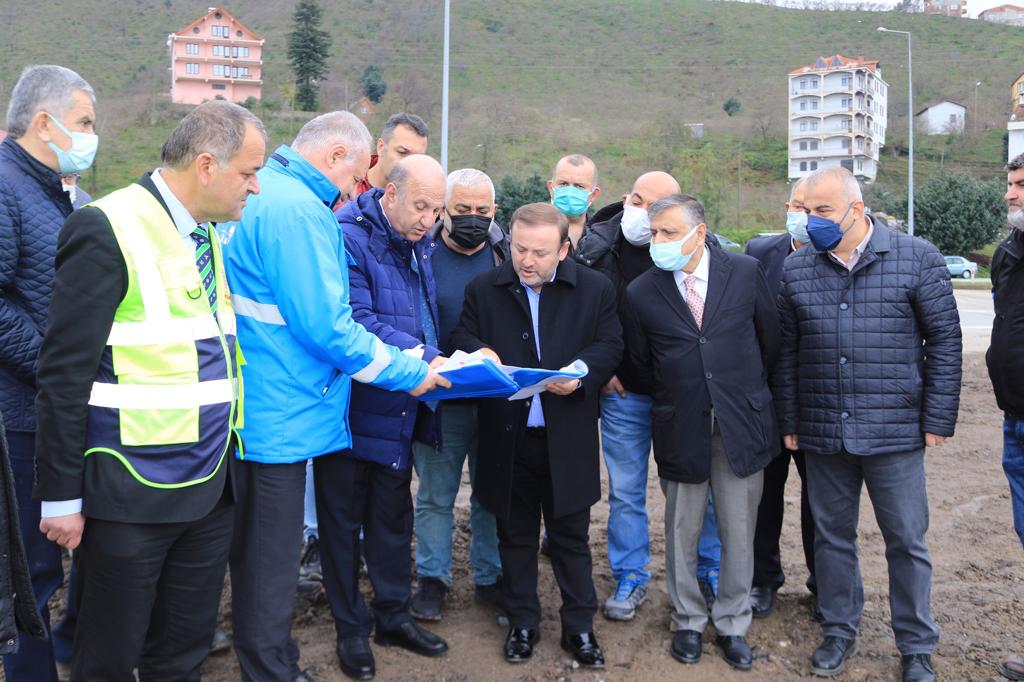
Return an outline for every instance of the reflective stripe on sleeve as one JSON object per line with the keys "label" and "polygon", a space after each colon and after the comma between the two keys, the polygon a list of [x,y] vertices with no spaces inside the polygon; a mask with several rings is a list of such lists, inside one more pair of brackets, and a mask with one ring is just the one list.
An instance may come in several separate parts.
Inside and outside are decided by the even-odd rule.
{"label": "reflective stripe on sleeve", "polygon": [[391,360],[390,355],[386,347],[381,340],[375,337],[375,343],[374,356],[372,360],[366,367],[352,375],[352,379],[364,383],[371,383],[387,368]]}
{"label": "reflective stripe on sleeve", "polygon": [[264,323],[282,326],[286,326],[286,322],[283,318],[277,305],[260,303],[248,298],[232,293],[231,296],[231,302],[235,313]]}

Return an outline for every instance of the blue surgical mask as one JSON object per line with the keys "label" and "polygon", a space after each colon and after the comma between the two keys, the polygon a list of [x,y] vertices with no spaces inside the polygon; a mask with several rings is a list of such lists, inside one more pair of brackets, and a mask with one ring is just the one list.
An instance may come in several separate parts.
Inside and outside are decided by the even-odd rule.
{"label": "blue surgical mask", "polygon": [[808,216],[806,229],[811,243],[817,251],[830,251],[836,248],[846,232],[842,229],[842,224],[852,208],[852,201],[839,222],[815,215]]}
{"label": "blue surgical mask", "polygon": [[573,186],[567,186],[554,188],[552,198],[552,204],[561,212],[569,218],[577,217],[585,213],[588,207],[588,203],[590,192]]}
{"label": "blue surgical mask", "polygon": [[689,263],[701,245],[697,245],[690,254],[682,254],[682,246],[697,230],[697,226],[681,239],[668,242],[656,243],[652,240],[649,246],[649,252],[652,260],[659,269],[671,272],[685,268]]}
{"label": "blue surgical mask", "polygon": [[792,239],[799,244],[806,244],[810,242],[810,238],[807,231],[808,218],[807,213],[803,211],[788,211],[787,214],[786,228]]}
{"label": "blue surgical mask", "polygon": [[67,152],[61,149],[51,141],[47,143],[57,156],[60,172],[64,174],[74,174],[81,173],[90,168],[94,160],[98,146],[98,135],[80,132],[71,132],[55,118],[51,115],[47,114],[57,127],[71,138],[71,148]]}

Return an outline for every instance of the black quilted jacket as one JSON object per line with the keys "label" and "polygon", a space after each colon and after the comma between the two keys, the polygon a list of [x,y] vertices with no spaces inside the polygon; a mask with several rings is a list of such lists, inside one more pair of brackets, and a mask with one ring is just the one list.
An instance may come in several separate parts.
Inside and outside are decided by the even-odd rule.
{"label": "black quilted jacket", "polygon": [[829,455],[843,450],[856,455],[899,453],[923,448],[923,433],[952,436],[957,418],[961,380],[961,331],[950,279],[943,257],[933,245],[921,239],[890,230],[876,223],[869,244],[852,273],[825,254],[807,246],[786,258],[778,304],[782,329],[782,351],[774,375],[773,389],[781,434],[798,434],[800,446],[806,452]]}
{"label": "black quilted jacket", "polygon": [[7,137],[0,144],[0,410],[8,430],[34,431],[36,427],[34,403],[36,364],[52,290],[57,237],[66,218],[73,210],[57,173],[33,158],[11,138]]}

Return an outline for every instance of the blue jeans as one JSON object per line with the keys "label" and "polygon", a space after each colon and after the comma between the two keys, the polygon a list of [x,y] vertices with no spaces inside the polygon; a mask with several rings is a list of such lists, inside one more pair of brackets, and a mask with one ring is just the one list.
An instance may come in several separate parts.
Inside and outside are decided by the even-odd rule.
{"label": "blue jeans", "polygon": [[719,537],[712,492],[709,488],[708,504],[704,518],[698,545],[697,579],[706,579],[710,571],[719,572],[720,568],[722,544]]}
{"label": "blue jeans", "polygon": [[[63,582],[62,560],[60,547],[46,538],[39,530],[41,506],[39,501],[31,499],[35,472],[35,433],[29,432],[7,431],[7,436],[11,464],[14,476],[21,534],[24,541],[30,576],[38,607],[48,631],[50,627],[48,601]],[[5,678],[12,681],[57,682],[57,673],[51,639],[43,640],[35,639],[25,632],[19,632],[19,653],[3,656]]]}
{"label": "blue jeans", "polygon": [[[478,437],[476,405],[458,404],[445,404],[440,412],[442,443],[440,448],[413,442],[413,462],[419,481],[414,514],[414,526],[416,537],[416,566],[418,578],[435,578],[451,586],[453,510],[461,482],[463,464],[468,457],[471,486],[475,480]],[[495,517],[480,505],[476,497],[472,494],[470,519],[471,535],[470,560],[476,585],[492,585],[502,574],[498,546]]]}
{"label": "blue jeans", "polygon": [[601,443],[609,480],[608,556],[614,579],[618,581],[632,574],[644,583],[650,580],[651,574],[647,569],[651,559],[646,501],[649,461],[651,449],[651,419],[652,399],[648,396],[628,392],[624,397],[615,392],[601,398]]}
{"label": "blue jeans", "polygon": [[304,527],[303,541],[308,541],[310,537],[318,538],[318,530],[313,470],[313,460],[311,459],[306,462],[306,472],[304,502],[304,515],[303,519]]}
{"label": "blue jeans", "polygon": [[1007,419],[1004,423],[1004,443],[1003,468],[1008,480],[1011,492],[1011,500],[1015,530],[1024,546],[1024,420]]}

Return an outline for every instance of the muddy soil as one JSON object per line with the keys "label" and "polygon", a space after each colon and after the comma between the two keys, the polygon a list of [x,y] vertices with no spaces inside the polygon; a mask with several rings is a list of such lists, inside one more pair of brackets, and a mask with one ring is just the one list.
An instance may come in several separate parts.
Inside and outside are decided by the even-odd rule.
{"label": "muddy soil", "polygon": [[[461,495],[456,514],[454,588],[448,599],[444,621],[431,628],[447,639],[451,651],[441,659],[426,659],[398,650],[374,646],[379,681],[590,681],[731,680],[789,680],[809,677],[809,655],[821,637],[819,627],[811,621],[799,532],[799,479],[794,467],[787,488],[783,557],[788,581],[779,593],[778,606],[770,617],[755,621],[748,634],[757,659],[751,673],[732,672],[712,645],[713,626],[706,631],[703,661],[686,667],[670,658],[670,603],[665,589],[663,499],[652,465],[648,489],[654,575],[649,597],[632,622],[618,624],[597,616],[596,631],[609,663],[602,672],[576,670],[559,646],[558,591],[547,560],[541,560],[542,639],[531,662],[512,667],[500,655],[505,632],[492,611],[475,602],[468,564],[468,496]],[[1013,530],[1008,489],[1001,467],[1001,423],[980,352],[965,356],[965,381],[957,436],[927,455],[931,526],[928,538],[934,565],[933,613],[943,632],[934,661],[940,680],[999,680],[993,666],[1009,652],[1024,653],[1024,554]],[[841,679],[848,681],[899,680],[899,660],[889,623],[888,584],[883,543],[866,493],[861,504],[860,543],[866,602],[860,634],[860,653],[852,659]],[[294,633],[302,651],[301,664],[320,682],[345,680],[336,662],[334,628],[323,592],[297,606]],[[594,506],[591,539],[598,597],[602,602],[614,588],[606,558],[607,498]],[[204,679],[219,682],[240,678],[233,653],[212,656],[204,666]]]}

